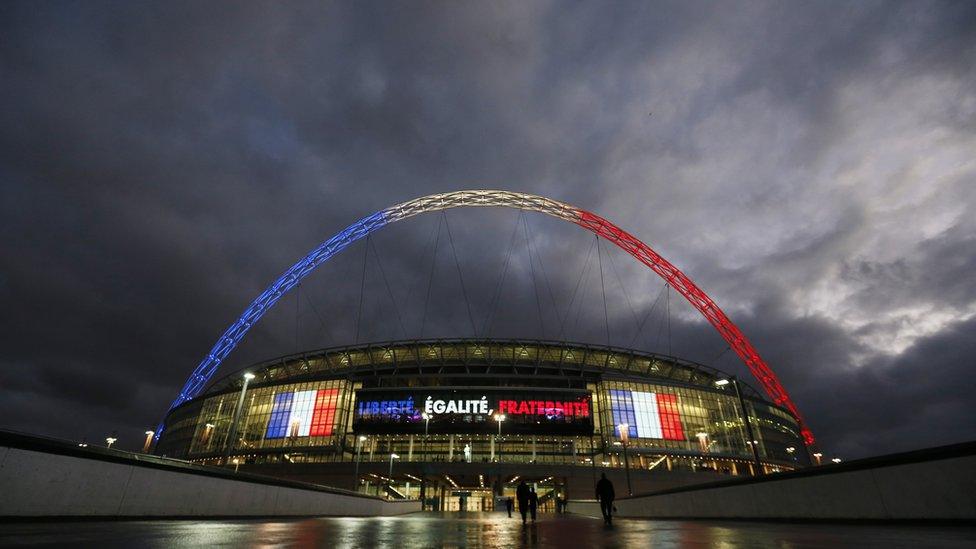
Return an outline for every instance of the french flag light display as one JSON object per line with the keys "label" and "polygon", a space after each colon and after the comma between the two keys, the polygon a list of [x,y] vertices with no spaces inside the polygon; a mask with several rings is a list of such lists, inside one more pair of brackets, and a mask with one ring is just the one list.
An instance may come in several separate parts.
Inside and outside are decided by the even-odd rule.
{"label": "french flag light display", "polygon": [[269,439],[289,437],[328,436],[332,434],[338,395],[338,389],[324,389],[293,392],[283,392],[275,395],[271,413],[265,437]]}
{"label": "french flag light display", "polygon": [[671,440],[681,440],[685,439],[678,409],[676,395],[671,394],[623,390],[610,390],[611,409],[614,425],[628,424],[628,437],[639,438],[647,438]]}

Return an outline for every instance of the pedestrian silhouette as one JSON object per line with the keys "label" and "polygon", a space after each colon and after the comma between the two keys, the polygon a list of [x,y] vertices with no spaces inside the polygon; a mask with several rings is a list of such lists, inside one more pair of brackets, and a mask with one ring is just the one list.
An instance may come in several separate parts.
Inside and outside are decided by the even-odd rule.
{"label": "pedestrian silhouette", "polygon": [[529,503],[529,488],[523,479],[518,486],[516,492],[516,497],[518,504],[518,509],[521,515],[523,523],[524,525],[526,523]]}
{"label": "pedestrian silhouette", "polygon": [[510,497],[505,499],[505,505],[507,510],[508,518],[512,518],[512,512],[514,504],[513,499]]}
{"label": "pedestrian silhouette", "polygon": [[615,498],[614,488],[612,482],[607,478],[604,472],[596,486],[596,496],[600,503],[601,510],[605,522],[608,526],[612,524],[612,520],[613,502]]}
{"label": "pedestrian silhouette", "polygon": [[536,493],[534,488],[531,488],[529,494],[529,509],[531,514],[531,518],[534,523],[537,517],[538,497]]}

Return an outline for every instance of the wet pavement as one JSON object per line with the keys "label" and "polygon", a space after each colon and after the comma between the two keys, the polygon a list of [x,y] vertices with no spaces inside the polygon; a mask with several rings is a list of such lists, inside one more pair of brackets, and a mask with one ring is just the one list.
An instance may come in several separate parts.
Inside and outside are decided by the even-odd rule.
{"label": "wet pavement", "polygon": [[782,547],[796,548],[815,547],[976,547],[976,527],[847,525],[701,521],[661,521],[617,519],[612,527],[605,527],[601,520],[573,515],[541,515],[537,523],[523,526],[520,520],[496,513],[419,513],[400,517],[299,519],[293,520],[221,520],[91,521],[12,523],[0,524],[0,546],[29,547],[301,547],[365,548],[370,547],[514,547],[527,546],[550,547],[721,547],[725,548]]}

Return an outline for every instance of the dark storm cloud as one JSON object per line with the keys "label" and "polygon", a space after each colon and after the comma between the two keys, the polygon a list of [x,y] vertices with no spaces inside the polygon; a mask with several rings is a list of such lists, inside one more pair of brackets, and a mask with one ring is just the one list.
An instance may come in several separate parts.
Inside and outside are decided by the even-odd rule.
{"label": "dark storm cloud", "polygon": [[[973,437],[976,403],[959,382],[972,357],[976,248],[976,165],[976,8],[966,2],[742,3],[347,3],[5,3],[0,6],[0,293],[4,308],[0,345],[0,416],[7,427],[94,441],[115,429],[134,448],[214,339],[272,279],[324,238],[366,214],[414,196],[463,188],[507,188],[548,195],[604,214],[650,243],[696,279],[744,329],[790,389],[825,447],[849,457]],[[562,223],[527,215],[521,229],[513,212],[469,211],[426,216],[380,232],[371,240],[382,261],[368,255],[364,312],[358,326],[363,244],[324,266],[268,315],[227,362],[225,371],[299,349],[409,336],[483,335],[572,338],[613,344],[674,353],[744,374],[717,334],[673,294],[622,254],[602,248],[585,259],[593,238]],[[451,225],[475,327],[467,311],[443,220]],[[493,297],[516,228],[513,257],[497,302]],[[550,282],[527,260],[526,231]],[[640,334],[634,327],[658,299]],[[432,299],[423,311],[433,263]],[[596,264],[605,261],[602,287]]]}

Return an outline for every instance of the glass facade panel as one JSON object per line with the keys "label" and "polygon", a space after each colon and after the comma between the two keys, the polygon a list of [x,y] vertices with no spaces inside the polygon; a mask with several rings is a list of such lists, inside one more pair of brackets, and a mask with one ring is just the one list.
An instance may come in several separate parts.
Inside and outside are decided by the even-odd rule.
{"label": "glass facade panel", "polygon": [[329,436],[332,434],[338,400],[338,389],[321,389],[317,391],[316,401],[310,431],[310,436]]}
{"label": "glass facade panel", "polygon": [[660,422],[663,434],[662,438],[670,440],[685,440],[677,405],[677,399],[676,395],[670,394],[659,394],[657,400],[657,407],[659,412]]}
{"label": "glass facade panel", "polygon": [[275,394],[274,406],[272,410],[266,433],[266,439],[281,438],[285,436],[288,428],[288,422],[291,412],[291,408],[293,400],[293,392]]}

